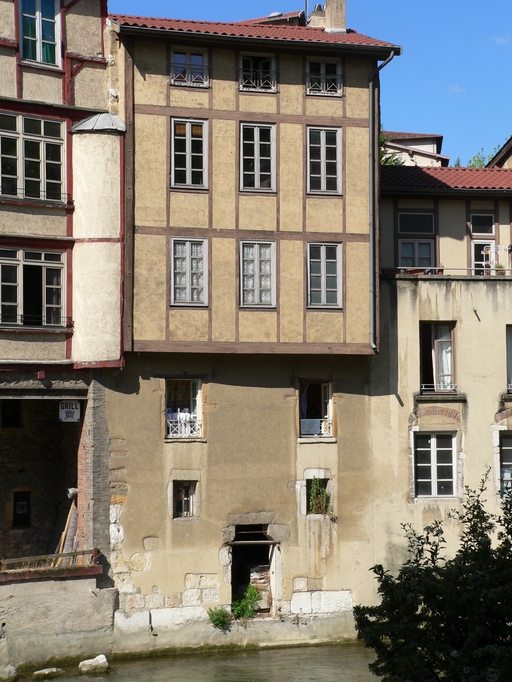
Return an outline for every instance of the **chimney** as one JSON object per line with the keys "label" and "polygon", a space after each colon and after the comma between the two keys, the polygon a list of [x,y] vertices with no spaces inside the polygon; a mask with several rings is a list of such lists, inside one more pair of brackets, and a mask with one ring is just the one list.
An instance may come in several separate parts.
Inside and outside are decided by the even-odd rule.
{"label": "chimney", "polygon": [[335,33],[346,33],[346,0],[325,0],[325,4],[324,8],[325,14],[325,31]]}

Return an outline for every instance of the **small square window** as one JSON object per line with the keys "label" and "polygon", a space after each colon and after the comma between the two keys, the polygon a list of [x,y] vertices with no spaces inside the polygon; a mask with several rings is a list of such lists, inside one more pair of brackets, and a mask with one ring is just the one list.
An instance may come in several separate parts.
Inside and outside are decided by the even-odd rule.
{"label": "small square window", "polygon": [[31,526],[31,493],[28,491],[20,491],[18,492],[13,492],[13,504],[12,527],[15,528],[26,528]]}
{"label": "small square window", "polygon": [[327,437],[332,436],[333,431],[332,426],[332,394],[330,382],[306,381],[299,382],[299,406],[300,428],[300,436],[307,438]]}
{"label": "small square window", "polygon": [[313,193],[341,194],[341,128],[317,128],[309,127],[308,132],[308,192]]}
{"label": "small square window", "polygon": [[276,303],[276,285],[275,242],[240,242],[240,266],[241,306],[273,307]]}
{"label": "small square window", "polygon": [[173,481],[173,518],[188,518],[196,516],[196,493],[197,481],[177,481]]}
{"label": "small square window", "polygon": [[312,95],[319,95],[342,96],[342,87],[341,64],[339,60],[327,61],[316,59],[310,59],[308,62],[308,70],[306,76],[306,93]]}
{"label": "small square window", "polygon": [[434,240],[399,240],[399,266],[405,268],[429,268],[434,266]]}
{"label": "small square window", "polygon": [[414,436],[414,465],[415,493],[416,497],[445,496],[455,496],[455,436],[451,433],[430,433],[416,432]]}
{"label": "small square window", "polygon": [[22,427],[22,400],[7,400],[5,399],[1,401],[2,428],[17,428]]}
{"label": "small square window", "polygon": [[200,51],[193,51],[177,48],[173,50],[172,57],[170,79],[170,85],[205,87],[209,86],[209,80],[208,61],[206,52]]}
{"label": "small square window", "polygon": [[183,439],[190,438],[200,438],[202,434],[202,423],[200,418],[201,406],[201,398],[200,381],[196,379],[171,379],[166,381],[166,437]]}
{"label": "small square window", "polygon": [[342,308],[341,244],[321,243],[309,243],[308,248],[308,307]]}
{"label": "small square window", "polygon": [[471,214],[470,218],[471,230],[473,234],[494,234],[495,228],[495,218],[494,214]]}
{"label": "small square window", "polygon": [[275,63],[275,58],[270,55],[243,55],[241,58],[241,66],[239,70],[239,86],[240,90],[267,92],[277,92],[277,81]]}
{"label": "small square window", "polygon": [[171,305],[181,305],[204,306],[208,305],[208,241],[203,239],[197,240],[174,238],[171,241]]}

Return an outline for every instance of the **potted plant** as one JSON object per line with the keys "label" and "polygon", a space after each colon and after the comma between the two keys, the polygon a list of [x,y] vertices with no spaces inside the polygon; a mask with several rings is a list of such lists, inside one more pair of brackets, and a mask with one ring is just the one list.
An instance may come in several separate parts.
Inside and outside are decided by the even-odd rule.
{"label": "potted plant", "polygon": [[505,269],[503,265],[499,263],[498,262],[495,266],[495,275],[498,276],[503,276],[507,273],[505,273]]}

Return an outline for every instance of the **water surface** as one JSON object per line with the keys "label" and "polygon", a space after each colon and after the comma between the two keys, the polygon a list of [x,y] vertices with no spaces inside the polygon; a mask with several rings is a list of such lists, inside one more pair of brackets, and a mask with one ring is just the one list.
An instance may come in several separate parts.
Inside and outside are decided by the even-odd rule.
{"label": "water surface", "polygon": [[[373,660],[372,652],[357,644],[336,645],[238,652],[202,653],[125,661],[112,661],[110,675],[94,676],[82,676],[80,679],[97,682],[172,682],[176,680],[183,682],[376,682],[377,678],[368,671],[368,663]],[[76,678],[73,674],[57,678],[62,682],[71,681],[76,682]]]}

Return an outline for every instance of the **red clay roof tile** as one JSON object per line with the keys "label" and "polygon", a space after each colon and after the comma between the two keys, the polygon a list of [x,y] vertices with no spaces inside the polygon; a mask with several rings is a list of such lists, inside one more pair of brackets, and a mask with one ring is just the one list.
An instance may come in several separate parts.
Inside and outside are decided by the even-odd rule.
{"label": "red clay roof tile", "polygon": [[125,27],[152,29],[208,36],[224,36],[244,38],[270,39],[314,43],[321,43],[369,47],[397,48],[397,46],[358,33],[348,28],[346,33],[328,33],[323,28],[296,26],[277,26],[252,23],[227,23],[133,16],[110,14],[109,19]]}
{"label": "red clay roof tile", "polygon": [[381,190],[386,193],[416,190],[437,191],[444,192],[462,190],[496,190],[500,191],[507,190],[512,191],[512,169],[484,168],[428,167],[406,166],[382,166],[381,171]]}

